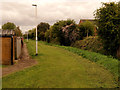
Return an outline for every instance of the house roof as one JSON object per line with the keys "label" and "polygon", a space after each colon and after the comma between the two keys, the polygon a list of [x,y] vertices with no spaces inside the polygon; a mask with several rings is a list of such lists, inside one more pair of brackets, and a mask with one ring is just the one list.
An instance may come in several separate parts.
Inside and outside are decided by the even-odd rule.
{"label": "house roof", "polygon": [[97,21],[94,19],[80,19],[80,20],[79,24],[83,22],[88,21],[95,23]]}

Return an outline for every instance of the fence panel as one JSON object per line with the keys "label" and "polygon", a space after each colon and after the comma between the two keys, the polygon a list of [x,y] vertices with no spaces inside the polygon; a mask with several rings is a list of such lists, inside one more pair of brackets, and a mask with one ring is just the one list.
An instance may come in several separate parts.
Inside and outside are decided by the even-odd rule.
{"label": "fence panel", "polygon": [[2,64],[6,65],[11,64],[11,37],[3,37],[1,38],[0,38],[2,41]]}
{"label": "fence panel", "polygon": [[17,46],[17,60],[20,56],[21,54],[21,38],[19,37],[18,36],[16,40]]}

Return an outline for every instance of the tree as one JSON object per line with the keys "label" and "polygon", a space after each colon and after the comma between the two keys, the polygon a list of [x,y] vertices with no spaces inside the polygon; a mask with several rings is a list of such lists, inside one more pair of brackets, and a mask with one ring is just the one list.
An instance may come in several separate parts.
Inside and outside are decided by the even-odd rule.
{"label": "tree", "polygon": [[62,31],[63,27],[64,27],[71,24],[72,23],[74,23],[74,20],[69,20],[71,19],[67,20],[61,20],[55,23],[50,29],[50,41],[57,44],[64,45],[64,40],[65,42],[64,37],[64,33]]}
{"label": "tree", "polygon": [[70,43],[72,43],[76,40],[78,39],[79,33],[78,35],[79,30],[77,29],[77,25],[76,25],[74,20],[69,19],[67,20],[62,20],[55,23],[50,29],[50,41],[57,44],[64,45],[68,46],[72,44]]}
{"label": "tree", "polygon": [[35,39],[36,33],[36,28],[32,28],[34,29],[28,31],[28,37],[31,39]]}
{"label": "tree", "polygon": [[37,27],[38,31],[38,40],[43,40],[44,42],[45,38],[45,32],[49,29],[50,25],[48,23],[42,22],[40,24],[39,23]]}
{"label": "tree", "polygon": [[50,40],[50,30],[47,30],[45,33],[45,39],[49,44]]}
{"label": "tree", "polygon": [[72,24],[65,26],[62,31],[64,34],[64,41],[63,45],[68,46],[69,46],[77,40],[81,39],[80,38],[79,31],[79,29],[78,29],[76,24],[72,23]]}
{"label": "tree", "polygon": [[19,27],[20,26],[16,27],[15,32],[16,36],[22,36],[22,32]]}
{"label": "tree", "polygon": [[120,44],[120,4],[118,3],[112,2],[110,3],[103,3],[103,6],[101,8],[97,9],[95,13],[95,17],[98,23],[98,34],[102,40],[104,47],[105,51],[106,49],[106,54],[116,56],[116,52]]}
{"label": "tree", "polygon": [[3,25],[2,24],[2,29],[5,30],[13,30],[17,27],[16,26],[14,23],[8,22],[6,23]]}
{"label": "tree", "polygon": [[94,33],[94,24],[93,23],[89,21],[86,21],[82,23],[78,26],[80,34],[81,39],[83,39],[83,37],[85,37],[92,36]]}

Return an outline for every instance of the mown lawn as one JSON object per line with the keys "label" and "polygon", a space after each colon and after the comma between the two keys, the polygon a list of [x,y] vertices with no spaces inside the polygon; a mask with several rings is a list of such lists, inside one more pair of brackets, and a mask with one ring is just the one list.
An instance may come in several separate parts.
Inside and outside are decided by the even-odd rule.
{"label": "mown lawn", "polygon": [[108,56],[98,53],[93,52],[86,50],[79,49],[74,47],[67,46],[63,46],[57,45],[50,43],[42,42],[40,43],[44,43],[44,44],[57,47],[62,48],[69,51],[74,53],[80,56],[82,56],[82,57],[87,59],[93,62],[97,62],[96,63],[110,71],[114,76],[117,81],[118,81],[119,74],[118,70],[120,69],[118,68],[120,64],[120,61],[118,59],[111,57],[113,56]]}
{"label": "mown lawn", "polygon": [[107,70],[103,67],[100,66],[100,65],[90,61],[90,60],[84,58],[72,52],[70,52],[62,48],[57,47],[48,45],[46,45],[43,43],[39,42],[38,45],[38,49],[39,55],[37,56],[35,56],[35,41],[31,40],[29,40],[29,41],[27,44],[28,49],[30,54],[32,58],[38,61],[38,63],[37,65],[12,74],[7,76],[3,77],[2,84],[3,88],[99,88],[101,87],[106,88],[117,87],[117,84],[112,74]]}

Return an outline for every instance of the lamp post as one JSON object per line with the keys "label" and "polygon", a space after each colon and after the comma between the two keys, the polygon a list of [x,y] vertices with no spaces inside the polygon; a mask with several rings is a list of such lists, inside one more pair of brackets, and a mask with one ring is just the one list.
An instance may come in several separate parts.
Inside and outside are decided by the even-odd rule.
{"label": "lamp post", "polygon": [[[37,45],[38,47],[37,43],[38,39],[37,34],[37,25],[36,27],[36,57],[38,54],[38,48]],[[36,20],[37,22],[37,5],[36,4],[32,4],[32,6],[35,6],[35,10]]]}

